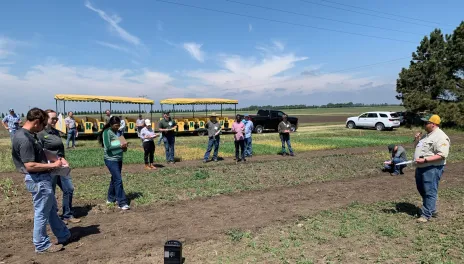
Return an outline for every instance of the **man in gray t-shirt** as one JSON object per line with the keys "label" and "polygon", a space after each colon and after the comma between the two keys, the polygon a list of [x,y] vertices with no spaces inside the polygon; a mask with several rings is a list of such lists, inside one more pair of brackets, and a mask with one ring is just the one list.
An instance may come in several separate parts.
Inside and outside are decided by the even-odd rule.
{"label": "man in gray t-shirt", "polygon": [[[62,160],[51,155],[47,158],[47,154],[43,149],[42,143],[35,134],[44,129],[48,119],[48,115],[42,110],[37,108],[32,108],[27,114],[27,120],[22,128],[17,131],[13,139],[12,146],[12,158],[16,168],[20,172],[26,177],[24,179],[27,190],[31,193],[33,200],[34,215],[33,242],[35,246],[35,251],[40,253],[45,252],[52,253],[62,250],[62,244],[70,242],[71,234],[67,227],[59,217],[57,211],[57,202],[52,189],[52,178],[49,171],[62,167]],[[53,232],[57,237],[58,241],[58,245],[52,244],[47,233],[47,224],[49,224]]]}
{"label": "man in gray t-shirt", "polygon": [[404,167],[406,167],[406,165],[395,165],[402,162],[403,162],[407,160],[406,149],[402,146],[392,144],[388,146],[389,154],[390,152],[392,158],[390,162],[385,164],[384,170],[390,172],[392,176],[393,175],[397,175],[404,174],[403,171]]}

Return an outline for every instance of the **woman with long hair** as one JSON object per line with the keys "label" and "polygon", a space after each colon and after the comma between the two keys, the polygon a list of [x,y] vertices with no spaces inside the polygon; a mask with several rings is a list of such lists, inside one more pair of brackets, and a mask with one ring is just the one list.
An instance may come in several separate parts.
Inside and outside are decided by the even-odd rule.
{"label": "woman with long hair", "polygon": [[100,133],[99,138],[100,143],[104,149],[104,162],[111,174],[111,179],[108,191],[107,204],[114,204],[116,201],[120,209],[125,210],[130,210],[127,200],[123,187],[121,171],[122,171],[123,157],[123,152],[127,151],[127,143],[122,144],[116,134],[120,127],[120,118],[113,115],[109,120]]}

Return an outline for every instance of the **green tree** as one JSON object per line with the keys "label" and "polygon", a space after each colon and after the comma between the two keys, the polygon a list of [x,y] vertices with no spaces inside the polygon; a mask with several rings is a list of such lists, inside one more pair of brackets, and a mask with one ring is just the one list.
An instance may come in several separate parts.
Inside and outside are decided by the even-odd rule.
{"label": "green tree", "polygon": [[4,113],[2,113],[1,118],[3,119],[5,117]]}
{"label": "green tree", "polygon": [[435,29],[429,36],[424,37],[417,49],[412,55],[412,59],[409,68],[403,68],[399,74],[397,81],[396,89],[398,93],[397,98],[401,100],[406,109],[412,112],[422,112],[426,111],[440,115],[444,123],[462,125],[464,125],[464,106],[462,101],[463,97],[463,85],[462,81],[464,66],[464,60],[463,56],[464,48],[464,23],[462,23],[452,34],[445,37],[439,29]]}

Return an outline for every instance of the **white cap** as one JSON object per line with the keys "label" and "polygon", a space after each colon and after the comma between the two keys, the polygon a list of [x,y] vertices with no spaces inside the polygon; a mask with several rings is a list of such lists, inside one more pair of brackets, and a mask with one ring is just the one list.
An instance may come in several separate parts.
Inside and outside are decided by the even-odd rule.
{"label": "white cap", "polygon": [[148,119],[145,120],[145,125],[147,126],[151,126],[151,121]]}

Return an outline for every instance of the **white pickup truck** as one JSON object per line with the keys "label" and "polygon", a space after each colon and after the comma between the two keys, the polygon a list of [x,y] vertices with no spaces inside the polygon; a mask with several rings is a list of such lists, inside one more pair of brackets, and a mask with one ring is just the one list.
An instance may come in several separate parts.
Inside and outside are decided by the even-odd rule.
{"label": "white pickup truck", "polygon": [[359,116],[347,118],[346,127],[351,129],[359,127],[360,128],[374,128],[379,131],[386,130],[394,130],[392,129],[400,127],[400,119],[399,115],[395,112],[367,112],[369,113],[364,113]]}

